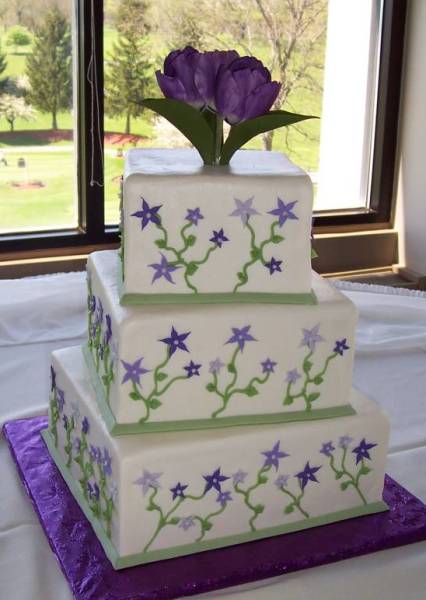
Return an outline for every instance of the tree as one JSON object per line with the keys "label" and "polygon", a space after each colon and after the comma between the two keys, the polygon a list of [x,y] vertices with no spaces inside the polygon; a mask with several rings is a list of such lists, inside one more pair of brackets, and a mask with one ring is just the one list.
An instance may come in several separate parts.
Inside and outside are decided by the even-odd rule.
{"label": "tree", "polygon": [[26,120],[30,120],[35,118],[34,110],[31,106],[27,105],[22,97],[18,97],[8,94],[4,94],[0,96],[0,117],[4,117],[9,124],[10,128],[10,131],[14,131],[14,123],[17,118],[21,118]]}
{"label": "tree", "polygon": [[28,93],[28,101],[43,113],[50,113],[52,117],[52,129],[57,129],[57,115],[60,110],[71,107],[72,91],[71,34],[69,22],[56,6],[47,12],[42,24],[36,28],[32,54],[27,57],[26,70],[30,85],[30,89]]}
{"label": "tree", "polygon": [[30,45],[31,41],[31,35],[27,28],[17,25],[9,29],[7,36],[7,46],[13,46],[15,49],[20,46],[26,46]]}
{"label": "tree", "polygon": [[139,117],[144,111],[139,102],[147,96],[153,79],[153,67],[149,57],[148,41],[145,35],[148,30],[148,25],[141,16],[145,14],[146,2],[142,0],[122,0],[117,12],[116,26],[119,34],[107,61],[105,77],[105,111],[108,116],[115,117],[124,115],[126,120],[125,133],[131,133],[131,119]]}
{"label": "tree", "polygon": [[3,76],[4,73],[7,68],[7,59],[6,55],[2,50],[0,45],[0,93],[4,92],[6,88],[9,79],[7,76]]}

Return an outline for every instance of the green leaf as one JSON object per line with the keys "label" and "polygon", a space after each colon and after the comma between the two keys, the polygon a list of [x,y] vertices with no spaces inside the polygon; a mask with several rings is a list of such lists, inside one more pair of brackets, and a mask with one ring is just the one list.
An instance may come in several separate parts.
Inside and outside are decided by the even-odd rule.
{"label": "green leaf", "polygon": [[238,279],[243,283],[246,283],[248,280],[247,276],[242,272],[238,272],[237,275]]}
{"label": "green leaf", "polygon": [[148,505],[146,509],[147,511],[151,511],[155,510],[155,509],[154,505],[150,505],[152,504]]}
{"label": "green leaf", "polygon": [[294,510],[293,504],[292,506],[291,504],[287,506],[284,510],[284,514],[289,514],[293,512]]}
{"label": "green leaf", "polygon": [[227,165],[235,152],[255,136],[281,127],[286,126],[308,119],[316,117],[287,112],[282,110],[276,110],[252,119],[247,120],[231,127],[230,132],[226,141],[223,145],[220,162],[221,165]]}
{"label": "green leaf", "polygon": [[233,363],[229,363],[227,366],[227,369],[229,373],[234,373],[232,374],[236,373],[236,369],[234,364]]}
{"label": "green leaf", "polygon": [[340,479],[344,474],[345,473],[341,471],[337,471],[339,472],[336,472],[335,477],[336,480]]}
{"label": "green leaf", "polygon": [[314,259],[318,257],[319,256],[315,249],[312,246],[311,249],[311,259]]}
{"label": "green leaf", "polygon": [[194,245],[197,239],[195,235],[191,235],[186,238],[186,245],[189,247],[195,246]]}
{"label": "green leaf", "polygon": [[154,398],[149,401],[149,407],[154,410],[161,406],[163,404],[156,398]]}
{"label": "green leaf", "polygon": [[312,362],[306,359],[305,359],[303,363],[303,370],[305,373],[309,373],[310,369],[312,368],[313,364]]}
{"label": "green leaf", "polygon": [[207,391],[212,392],[214,392],[216,388],[215,387],[214,383],[211,382],[206,385],[206,387]]}
{"label": "green leaf", "polygon": [[161,239],[157,239],[159,240],[155,240],[155,243],[158,248],[165,248],[166,244],[165,240]]}
{"label": "green leaf", "polygon": [[254,509],[255,514],[259,514],[263,513],[265,506],[261,504],[259,504],[255,506]]}
{"label": "green leaf", "polygon": [[203,116],[200,111],[183,102],[168,98],[151,98],[141,101],[141,105],[152,110],[166,119],[173,125],[190,141],[200,154],[205,164],[214,164],[214,138],[213,133],[206,120]]}
{"label": "green leaf", "polygon": [[289,405],[293,404],[294,400],[291,396],[288,396],[284,399],[283,404],[284,405]]}
{"label": "green leaf", "polygon": [[258,395],[258,390],[252,385],[245,388],[244,392],[247,396],[252,397]]}
{"label": "green leaf", "polygon": [[252,249],[250,253],[252,259],[259,259],[262,255],[261,250],[258,248],[256,247]]}
{"label": "green leaf", "polygon": [[324,380],[323,377],[320,376],[316,376],[313,381],[316,385],[320,385]]}
{"label": "green leaf", "polygon": [[314,393],[312,393],[307,396],[307,401],[310,403],[314,402],[316,400],[320,397],[320,393],[316,392]]}
{"label": "green leaf", "polygon": [[109,377],[107,375],[103,375],[102,377],[102,381],[105,386],[107,386],[109,382]]}
{"label": "green leaf", "polygon": [[202,527],[204,531],[208,531],[212,528],[212,524],[208,521],[203,521],[203,523]]}
{"label": "green leaf", "polygon": [[132,400],[137,401],[142,399],[142,396],[137,392],[131,391],[133,392],[130,392],[129,396]]}
{"label": "green leaf", "polygon": [[164,380],[168,377],[168,374],[164,372],[158,372],[155,377],[156,381],[158,381],[160,382]]}
{"label": "green leaf", "polygon": [[258,479],[259,484],[264,484],[268,482],[268,478],[264,476],[260,476]]}
{"label": "green leaf", "polygon": [[279,235],[273,235],[271,239],[272,243],[277,244],[283,241],[284,241],[284,237]]}
{"label": "green leaf", "polygon": [[180,519],[179,517],[172,517],[169,522],[172,525],[177,525],[179,523]]}
{"label": "green leaf", "polygon": [[188,275],[193,275],[197,271],[199,267],[198,266],[195,262],[190,262],[187,267],[186,271]]}
{"label": "green leaf", "polygon": [[361,476],[362,475],[366,475],[371,472],[371,470],[370,468],[366,466],[362,466],[359,472]]}
{"label": "green leaf", "polygon": [[346,482],[342,482],[340,485],[340,489],[343,491],[345,491],[347,489],[351,482],[347,481]]}

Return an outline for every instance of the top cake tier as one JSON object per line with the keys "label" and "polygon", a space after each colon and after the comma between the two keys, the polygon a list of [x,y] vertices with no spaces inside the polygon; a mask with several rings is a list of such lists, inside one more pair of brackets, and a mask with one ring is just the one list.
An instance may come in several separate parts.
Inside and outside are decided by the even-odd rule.
{"label": "top cake tier", "polygon": [[312,186],[308,175],[280,153],[256,151],[238,151],[229,166],[204,166],[196,152],[188,149],[157,150],[153,149],[134,149],[127,152],[122,197],[122,246],[121,303],[129,304],[232,302],[312,303],[310,252],[312,201]]}

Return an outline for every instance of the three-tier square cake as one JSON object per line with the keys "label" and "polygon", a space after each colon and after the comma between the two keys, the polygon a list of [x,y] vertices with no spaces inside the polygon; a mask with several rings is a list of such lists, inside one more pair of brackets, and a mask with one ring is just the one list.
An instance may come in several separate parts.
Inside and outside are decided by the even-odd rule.
{"label": "three-tier square cake", "polygon": [[382,497],[389,422],[377,405],[351,388],[356,312],[351,302],[311,269],[310,253],[312,189],[307,175],[281,154],[239,150],[229,166],[205,166],[194,150],[132,150],[127,153],[122,190],[122,243],[120,251],[93,252],[88,261],[88,340],[84,348],[74,347],[52,353],[49,427],[43,434],[52,456],[116,569],[272,536],[386,510]]}

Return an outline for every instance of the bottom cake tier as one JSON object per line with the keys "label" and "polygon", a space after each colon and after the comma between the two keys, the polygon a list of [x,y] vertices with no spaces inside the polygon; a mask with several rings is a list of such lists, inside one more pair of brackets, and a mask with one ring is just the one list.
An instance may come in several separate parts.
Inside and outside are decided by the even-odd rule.
{"label": "bottom cake tier", "polygon": [[387,509],[382,497],[389,428],[387,418],[375,403],[353,390],[351,400],[357,414],[338,418],[270,425],[228,428],[220,430],[143,434],[112,437],[102,421],[79,346],[53,352],[49,426],[43,435],[52,456],[70,488],[93,527],[114,567],[121,568],[310,528]]}

